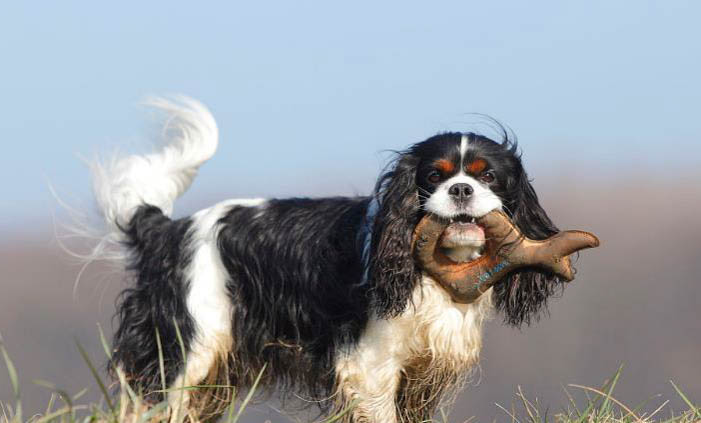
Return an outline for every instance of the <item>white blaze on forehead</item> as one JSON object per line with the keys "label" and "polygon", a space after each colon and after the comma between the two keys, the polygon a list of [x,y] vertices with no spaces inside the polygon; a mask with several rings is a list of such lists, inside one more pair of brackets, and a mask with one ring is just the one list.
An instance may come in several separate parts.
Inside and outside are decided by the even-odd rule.
{"label": "white blaze on forehead", "polygon": [[461,162],[464,157],[466,153],[468,144],[468,136],[466,135],[462,135],[461,139],[460,148]]}

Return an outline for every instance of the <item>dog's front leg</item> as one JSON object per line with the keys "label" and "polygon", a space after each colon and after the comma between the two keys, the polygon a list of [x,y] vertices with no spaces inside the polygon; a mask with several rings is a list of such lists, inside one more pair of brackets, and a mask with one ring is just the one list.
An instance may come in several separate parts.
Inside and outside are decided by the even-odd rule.
{"label": "dog's front leg", "polygon": [[337,412],[351,406],[352,410],[346,415],[345,422],[360,423],[393,423],[398,422],[396,407],[396,400],[400,382],[405,353],[401,340],[397,338],[398,334],[393,320],[371,319],[366,330],[358,344],[349,350],[338,353],[336,369],[337,393]]}

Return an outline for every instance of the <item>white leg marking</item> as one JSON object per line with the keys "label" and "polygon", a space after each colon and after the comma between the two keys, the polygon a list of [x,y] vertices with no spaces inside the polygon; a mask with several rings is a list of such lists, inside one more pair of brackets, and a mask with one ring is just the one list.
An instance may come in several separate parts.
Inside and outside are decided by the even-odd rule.
{"label": "white leg marking", "polygon": [[216,241],[218,230],[217,223],[233,206],[256,207],[261,206],[265,200],[261,199],[226,200],[210,208],[200,211],[193,215],[193,233],[190,247],[193,252],[192,261],[187,271],[189,286],[186,303],[189,312],[195,324],[195,334],[190,346],[186,367],[173,383],[174,392],[169,395],[169,401],[172,405],[180,400],[180,394],[178,390],[181,386],[190,386],[201,382],[207,375],[219,356],[230,353],[232,343],[232,308],[227,291],[228,272],[221,261]]}

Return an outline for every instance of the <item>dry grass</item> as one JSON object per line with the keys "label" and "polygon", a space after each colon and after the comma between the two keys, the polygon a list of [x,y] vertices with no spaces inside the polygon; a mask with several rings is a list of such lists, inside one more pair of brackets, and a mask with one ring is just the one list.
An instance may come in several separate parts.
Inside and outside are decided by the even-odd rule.
{"label": "dry grass", "polygon": [[[86,388],[74,395],[66,392],[46,381],[34,381],[54,392],[44,412],[29,414],[24,413],[17,371],[0,337],[0,353],[5,364],[14,395],[13,401],[6,403],[0,402],[0,423],[81,423],[100,422],[125,423],[168,422],[182,423],[189,419],[187,415],[176,415],[174,419],[169,419],[169,408],[166,401],[146,407],[142,398],[129,387],[123,375],[118,372],[118,387],[115,394],[110,394],[110,390],[100,376],[92,361],[80,344],[76,343],[78,351],[93,375],[103,396],[101,402],[84,404],[78,403],[88,390]],[[586,394],[586,401],[579,405],[569,390],[565,390],[568,401],[566,406],[559,412],[552,415],[542,408],[537,399],[531,401],[519,387],[509,408],[496,404],[504,413],[504,421],[515,423],[538,423],[545,422],[568,423],[701,423],[701,407],[690,400],[681,389],[671,382],[678,394],[688,406],[687,410],[675,414],[667,405],[669,401],[664,401],[651,412],[643,412],[646,402],[633,407],[620,402],[612,394],[622,372],[620,367],[615,375],[600,388],[594,388],[574,384],[568,385],[570,389],[581,390]],[[233,386],[216,386],[220,388],[230,389],[232,399],[221,420],[230,423],[239,422],[246,408],[250,403],[260,378],[265,370],[264,368],[252,388],[242,398]],[[331,423],[338,420],[351,410],[347,409],[338,415],[329,417],[322,423]],[[450,417],[442,410],[434,422],[450,422]],[[105,352],[109,356],[110,351],[102,333],[100,333]],[[184,386],[180,391],[202,388]],[[475,422],[474,418],[463,422]]]}
{"label": "dry grass", "polygon": [[497,405],[508,417],[509,421],[513,423],[537,423],[546,422],[569,423],[646,423],[650,422],[671,423],[701,423],[701,407],[693,403],[674,383],[670,381],[678,394],[688,406],[688,410],[683,411],[675,415],[673,411],[667,408],[668,400],[664,400],[651,412],[642,411],[649,401],[645,401],[635,406],[631,407],[618,400],[613,396],[613,392],[622,372],[621,366],[611,379],[605,382],[601,388],[595,388],[574,384],[567,385],[569,388],[583,391],[586,395],[586,402],[581,406],[575,400],[569,389],[565,389],[568,405],[561,411],[550,416],[536,400],[529,399],[519,386],[515,395],[516,399],[512,404],[510,409]]}

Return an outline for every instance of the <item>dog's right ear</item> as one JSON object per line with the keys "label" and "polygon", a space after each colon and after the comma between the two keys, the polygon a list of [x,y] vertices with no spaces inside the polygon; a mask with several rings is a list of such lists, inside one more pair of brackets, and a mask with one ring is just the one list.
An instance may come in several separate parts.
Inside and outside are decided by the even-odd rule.
{"label": "dog's right ear", "polygon": [[412,242],[413,232],[419,218],[419,202],[416,178],[419,159],[408,151],[400,154],[389,171],[385,172],[377,182],[374,194],[379,206],[372,231],[370,267],[369,271],[373,305],[378,316],[384,317],[395,316],[403,312],[410,300],[414,288],[420,276],[420,272],[415,263],[412,252]]}

